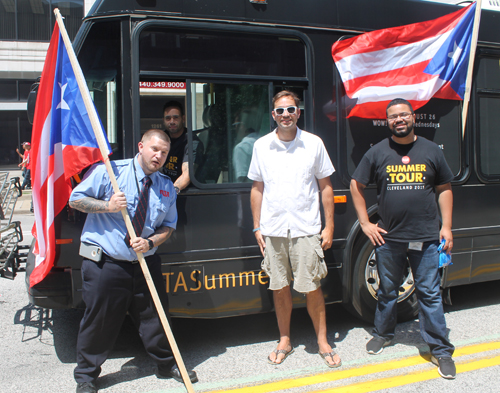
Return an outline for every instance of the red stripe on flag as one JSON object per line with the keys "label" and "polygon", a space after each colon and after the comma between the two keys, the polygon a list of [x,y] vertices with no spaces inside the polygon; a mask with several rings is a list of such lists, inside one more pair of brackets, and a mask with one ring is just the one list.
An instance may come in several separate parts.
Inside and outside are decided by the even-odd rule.
{"label": "red stripe on flag", "polygon": [[428,81],[436,77],[429,74],[424,74],[423,71],[426,68],[430,61],[430,60],[417,64],[376,74],[377,75],[369,75],[346,81],[344,85],[349,94],[348,94],[351,98],[360,88],[364,88],[372,86],[385,86],[390,87],[399,84],[398,81],[405,80],[405,84],[416,84]]}
{"label": "red stripe on flag", "polygon": [[103,159],[100,150],[96,148],[81,146],[65,146],[62,153],[63,157],[66,179],[72,178],[73,174],[79,173],[82,169],[80,163],[83,162],[96,162]]}
{"label": "red stripe on flag", "polygon": [[348,56],[365,52],[372,52],[382,50],[388,48],[401,46],[416,42],[421,41],[430,37],[442,34],[454,28],[464,14],[468,11],[468,6],[462,9],[433,20],[369,32],[356,37],[351,38],[336,42],[332,47],[332,55],[335,62]]}
{"label": "red stripe on flag", "polygon": [[[54,28],[49,47],[46,57],[37,96],[33,127],[32,142],[32,161],[33,199],[35,214],[35,223],[32,232],[36,240],[35,250],[37,251],[35,267],[30,277],[30,287],[34,286],[43,279],[53,266],[55,254],[55,239],[53,219],[48,218],[47,209],[53,209],[53,205],[48,205],[47,194],[47,174],[44,169],[49,158],[40,156],[43,152],[40,145],[44,140],[44,126],[50,119],[53,91],[59,43],[59,29],[56,23]],[[50,128],[45,130],[50,133]]]}
{"label": "red stripe on flag", "polygon": [[463,99],[451,88],[451,82],[449,81],[444,85],[443,85],[439,91],[434,95],[435,98],[446,99],[455,100],[459,100]]}
{"label": "red stripe on flag", "polygon": [[[377,119],[382,119],[386,116],[380,116],[380,113],[386,113],[387,106],[391,100],[385,100],[387,101],[372,102],[361,104],[355,105],[349,113],[347,117],[359,117]],[[425,105],[429,101],[420,101],[410,100],[413,109],[416,110],[420,108]]]}

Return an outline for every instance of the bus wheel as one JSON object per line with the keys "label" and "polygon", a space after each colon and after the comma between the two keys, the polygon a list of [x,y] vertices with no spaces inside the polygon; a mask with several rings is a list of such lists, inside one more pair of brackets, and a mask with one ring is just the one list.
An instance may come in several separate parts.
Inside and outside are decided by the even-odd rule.
{"label": "bus wheel", "polygon": [[[370,241],[366,240],[357,247],[358,252],[354,254],[356,258],[353,272],[352,301],[352,307],[355,314],[365,321],[373,323],[377,300],[377,293],[379,285],[379,280],[376,257],[374,248]],[[418,307],[413,278],[409,263],[408,263],[402,278],[402,283],[399,290],[398,305],[398,322],[414,319],[418,314]]]}

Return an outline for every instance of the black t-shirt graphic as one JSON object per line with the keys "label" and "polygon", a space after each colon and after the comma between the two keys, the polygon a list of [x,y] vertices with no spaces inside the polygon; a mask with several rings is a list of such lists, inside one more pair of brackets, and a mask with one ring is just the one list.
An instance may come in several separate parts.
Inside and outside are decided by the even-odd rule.
{"label": "black t-shirt graphic", "polygon": [[375,182],[377,186],[377,195],[380,219],[379,226],[389,232],[383,237],[388,240],[405,242],[412,241],[430,241],[439,239],[439,219],[438,208],[434,187],[448,183],[454,178],[453,174],[447,164],[442,151],[436,144],[420,136],[414,142],[406,145],[398,144],[390,138],[384,140],[374,146],[365,154],[353,175],[354,179],[364,185]]}
{"label": "black t-shirt graphic", "polygon": [[[170,177],[173,183],[179,178],[182,173],[182,163],[190,161],[189,160],[187,129],[185,129],[181,136],[175,139],[171,137],[171,144],[169,153],[162,172]],[[196,164],[198,159],[203,154],[203,146],[200,140],[193,134],[193,159]]]}

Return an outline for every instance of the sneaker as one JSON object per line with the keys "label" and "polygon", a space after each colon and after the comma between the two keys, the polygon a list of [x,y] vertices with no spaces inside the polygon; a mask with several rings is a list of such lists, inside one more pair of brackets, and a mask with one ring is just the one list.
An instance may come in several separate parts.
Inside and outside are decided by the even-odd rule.
{"label": "sneaker", "polygon": [[391,344],[391,341],[381,337],[373,337],[366,345],[366,349],[369,354],[377,355],[383,352],[384,347],[385,347]]}
{"label": "sneaker", "polygon": [[437,358],[433,356],[431,356],[431,362],[438,366],[438,371],[441,376],[446,379],[455,379],[456,375],[456,367],[454,362],[452,358],[450,357],[443,357]]}

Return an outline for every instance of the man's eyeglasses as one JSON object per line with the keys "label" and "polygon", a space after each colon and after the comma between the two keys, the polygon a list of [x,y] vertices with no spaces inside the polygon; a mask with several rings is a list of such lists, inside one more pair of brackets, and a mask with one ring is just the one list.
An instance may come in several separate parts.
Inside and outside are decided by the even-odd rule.
{"label": "man's eyeglasses", "polygon": [[405,120],[408,120],[412,115],[411,113],[403,112],[403,113],[391,115],[386,118],[390,121],[394,121],[396,120],[400,117]]}
{"label": "man's eyeglasses", "polygon": [[280,116],[284,114],[284,111],[287,111],[289,115],[290,114],[295,114],[298,108],[295,106],[289,106],[291,107],[283,108],[275,108],[274,111],[276,114]]}

